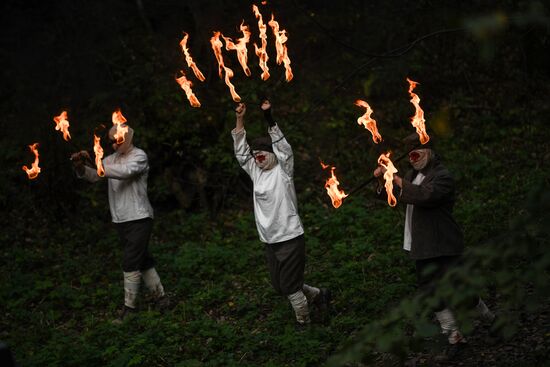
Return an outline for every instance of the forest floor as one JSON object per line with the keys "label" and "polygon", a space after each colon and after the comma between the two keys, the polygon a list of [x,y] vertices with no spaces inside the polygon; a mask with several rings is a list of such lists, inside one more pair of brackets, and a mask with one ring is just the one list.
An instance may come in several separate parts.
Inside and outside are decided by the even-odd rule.
{"label": "forest floor", "polygon": [[[550,366],[550,306],[546,305],[540,309],[531,313],[522,313],[518,315],[521,324],[516,334],[508,338],[504,338],[491,330],[490,324],[482,321],[476,321],[474,331],[467,336],[467,343],[462,346],[454,358],[444,361],[437,358],[442,354],[443,338],[436,341],[427,341],[427,349],[423,352],[410,355],[405,363],[406,367],[415,367],[428,366],[433,367],[456,366],[480,366],[487,367],[514,366],[537,367]],[[393,356],[381,355],[376,366],[401,365],[401,362],[397,362]],[[496,313],[498,318],[498,309]]]}

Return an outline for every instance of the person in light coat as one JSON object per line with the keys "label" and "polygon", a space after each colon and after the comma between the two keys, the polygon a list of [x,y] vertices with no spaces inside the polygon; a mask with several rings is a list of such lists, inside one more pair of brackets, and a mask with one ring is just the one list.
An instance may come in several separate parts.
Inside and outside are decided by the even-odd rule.
{"label": "person in light coat", "polygon": [[88,152],[82,151],[73,154],[71,158],[78,177],[93,183],[99,181],[103,178],[107,178],[108,186],[108,197],[111,216],[123,247],[123,257],[122,266],[124,282],[124,305],[114,323],[119,323],[136,310],[136,300],[139,292],[141,279],[154,295],[161,306],[166,304],[168,300],[165,296],[165,292],[159,276],[154,266],[155,262],[148,249],[149,242],[153,226],[153,210],[147,195],[147,184],[149,168],[148,158],[145,152],[133,145],[134,130],[125,124],[128,129],[123,142],[119,144],[115,138],[116,126],[111,127],[108,136],[114,152],[103,159],[104,177],[100,177],[95,169],[85,162],[91,162]]}
{"label": "person in light coat", "polygon": [[305,325],[310,324],[310,305],[315,304],[325,311],[330,301],[330,290],[310,286],[304,283],[305,249],[304,230],[298,212],[298,207],[293,178],[294,172],[294,157],[292,149],[272,117],[270,101],[266,100],[261,105],[268,127],[269,136],[256,139],[248,144],[244,126],[245,104],[240,103],[236,109],[236,126],[231,132],[234,143],[234,152],[241,167],[251,178],[253,185],[253,204],[256,225],[260,240],[265,244],[265,252],[272,286],[280,294],[287,297],[291,304],[298,324]]}

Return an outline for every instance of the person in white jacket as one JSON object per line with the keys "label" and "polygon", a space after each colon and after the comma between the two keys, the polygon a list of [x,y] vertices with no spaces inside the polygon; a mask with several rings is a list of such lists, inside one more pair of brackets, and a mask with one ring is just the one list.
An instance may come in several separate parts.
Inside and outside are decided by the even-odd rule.
{"label": "person in white jacket", "polygon": [[[123,248],[123,257],[122,266],[124,281],[124,305],[115,323],[121,322],[136,309],[136,301],[142,279],[147,287],[154,295],[161,306],[167,303],[163,286],[154,265],[154,260],[149,252],[148,247],[153,225],[153,210],[147,195],[147,182],[149,169],[148,158],[145,152],[133,145],[134,130],[125,124],[128,129],[123,142],[119,145],[114,138],[116,131],[116,125],[111,128],[108,135],[114,152],[103,159],[103,165],[108,184],[108,197],[112,220],[119,235]],[[91,182],[96,182],[102,179],[95,169],[85,163],[92,162],[87,151],[82,151],[73,154],[71,158],[78,177]]]}
{"label": "person in white jacket", "polygon": [[232,131],[235,155],[240,165],[253,181],[253,202],[256,225],[260,239],[265,245],[265,252],[272,285],[276,291],[289,299],[295,313],[297,323],[302,326],[310,323],[309,305],[313,303],[326,309],[330,301],[330,290],[310,286],[304,283],[305,251],[304,230],[298,212],[297,200],[293,181],[294,165],[294,158],[292,149],[278,126],[272,118],[270,101],[266,100],[260,105],[268,124],[269,137],[256,139],[248,145],[244,125],[245,104],[240,103],[236,110],[236,127]]}

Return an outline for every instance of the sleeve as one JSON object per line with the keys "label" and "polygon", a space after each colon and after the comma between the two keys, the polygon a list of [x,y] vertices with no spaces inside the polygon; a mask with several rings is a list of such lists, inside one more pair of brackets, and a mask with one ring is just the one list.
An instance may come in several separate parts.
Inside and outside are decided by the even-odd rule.
{"label": "sleeve", "polygon": [[408,204],[426,207],[434,207],[439,205],[444,201],[453,197],[454,193],[454,181],[450,175],[446,174],[435,175],[432,179],[426,179],[419,185],[413,185],[409,180],[402,180],[402,186],[401,201]]}
{"label": "sleeve", "polygon": [[77,171],[76,173],[78,178],[81,178],[89,182],[95,183],[96,182],[102,179],[103,177],[98,176],[97,171],[89,166],[86,165],[84,166],[85,170],[83,175],[79,175]]}
{"label": "sleeve", "polygon": [[[384,183],[381,183],[377,180],[376,179],[375,198],[376,198],[380,200],[387,201],[388,197],[387,191]],[[392,191],[397,200],[400,201],[401,190],[394,182],[393,186],[393,190]]]}
{"label": "sleeve", "polygon": [[246,131],[244,128],[238,131],[234,128],[231,132],[234,143],[234,152],[238,162],[245,172],[250,176],[252,171],[254,162],[253,157],[251,153],[250,148],[246,140]]}
{"label": "sleeve", "polygon": [[290,177],[293,177],[293,165],[294,167],[293,153],[292,149],[290,145],[287,141],[279,127],[276,124],[268,129],[269,135],[271,136],[272,142],[273,151],[278,160],[279,163],[284,172]]}
{"label": "sleeve", "polygon": [[135,154],[128,158],[128,161],[124,163],[111,163],[110,161],[106,160],[103,161],[105,172],[105,177],[115,179],[127,179],[141,174],[149,168],[147,155],[143,152],[139,152]]}

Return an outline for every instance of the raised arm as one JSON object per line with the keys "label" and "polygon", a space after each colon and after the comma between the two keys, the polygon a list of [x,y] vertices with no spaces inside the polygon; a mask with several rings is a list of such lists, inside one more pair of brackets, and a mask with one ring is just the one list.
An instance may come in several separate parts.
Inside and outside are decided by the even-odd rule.
{"label": "raised arm", "polygon": [[293,176],[293,168],[294,164],[293,159],[293,152],[291,147],[278,126],[272,116],[271,104],[267,99],[261,105],[268,128],[269,135],[271,135],[273,151],[281,167],[286,174],[291,177]]}
{"label": "raised arm", "polygon": [[234,149],[235,155],[241,167],[250,175],[254,161],[251,153],[250,148],[246,140],[246,131],[244,128],[244,117],[246,110],[246,106],[244,103],[240,103],[235,110],[236,114],[236,124],[235,128],[231,132],[234,143]]}

